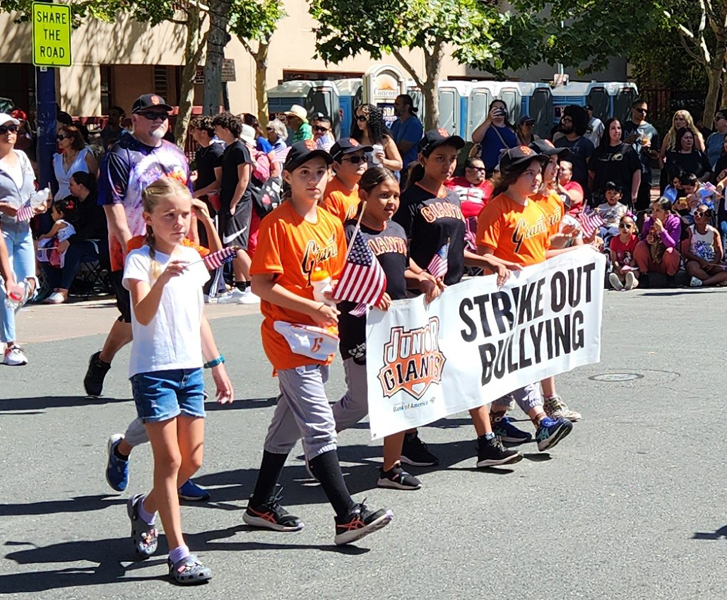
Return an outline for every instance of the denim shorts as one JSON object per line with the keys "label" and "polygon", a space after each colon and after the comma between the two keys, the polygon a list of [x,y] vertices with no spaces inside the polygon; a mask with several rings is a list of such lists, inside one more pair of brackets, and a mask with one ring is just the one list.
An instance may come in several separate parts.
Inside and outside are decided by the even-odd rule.
{"label": "denim shorts", "polygon": [[131,377],[132,390],[138,416],[144,423],[165,421],[183,414],[190,417],[205,417],[204,406],[205,397],[203,371],[200,367],[196,369],[179,369],[142,373],[137,374]]}

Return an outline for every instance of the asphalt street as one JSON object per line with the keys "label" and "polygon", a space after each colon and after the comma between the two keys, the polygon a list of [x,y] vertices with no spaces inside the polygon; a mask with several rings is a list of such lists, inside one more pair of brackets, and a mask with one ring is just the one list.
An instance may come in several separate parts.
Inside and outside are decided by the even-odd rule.
{"label": "asphalt street", "polygon": [[[109,374],[104,398],[85,399],[81,384],[88,356],[102,345],[103,334],[83,335],[85,321],[75,322],[75,334],[48,335],[47,319],[26,320],[21,324],[30,340],[33,327],[44,327],[42,341],[25,344],[32,364],[22,368],[0,367],[0,595],[45,599],[184,598],[361,600],[388,599],[692,599],[724,598],[727,585],[727,529],[724,390],[727,386],[724,343],[727,296],[724,290],[674,290],[606,293],[601,362],[558,377],[558,389],[566,401],[585,415],[572,434],[548,456],[529,443],[523,450],[527,458],[509,470],[476,471],[473,427],[466,415],[456,415],[422,429],[421,435],[443,462],[438,469],[412,469],[425,484],[419,492],[376,489],[380,444],[371,442],[366,423],[340,435],[340,455],[348,484],[358,501],[395,511],[391,526],[344,550],[333,546],[333,514],[320,487],[307,476],[297,447],[282,477],[284,504],[307,523],[300,533],[251,530],[241,519],[255,480],[263,438],[273,410],[277,386],[260,346],[260,315],[219,316],[212,323],[236,389],[236,402],[227,408],[208,403],[206,461],[196,481],[210,489],[212,501],[182,508],[189,546],[213,569],[214,579],[204,587],[176,588],[166,580],[166,542],[148,562],[132,561],[126,498],[150,488],[152,464],[149,446],[136,449],[131,460],[131,482],[125,494],[113,493],[104,480],[107,437],[123,430],[135,414],[127,377],[128,351],[121,352]],[[341,363],[336,361],[328,389],[333,400],[344,391]],[[59,308],[57,322],[74,323],[75,305]],[[110,324],[114,309],[104,306],[95,312]]]}

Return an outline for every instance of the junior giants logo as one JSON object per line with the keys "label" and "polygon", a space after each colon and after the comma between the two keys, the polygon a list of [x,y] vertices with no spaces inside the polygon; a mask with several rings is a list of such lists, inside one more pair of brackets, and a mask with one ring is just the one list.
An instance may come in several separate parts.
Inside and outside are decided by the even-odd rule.
{"label": "junior giants logo", "polygon": [[433,383],[440,383],[446,359],[439,348],[438,341],[439,321],[437,317],[432,317],[426,326],[406,332],[403,327],[395,327],[391,329],[389,342],[384,345],[384,364],[378,375],[385,398],[392,398],[398,391],[403,390],[416,399],[420,399]]}

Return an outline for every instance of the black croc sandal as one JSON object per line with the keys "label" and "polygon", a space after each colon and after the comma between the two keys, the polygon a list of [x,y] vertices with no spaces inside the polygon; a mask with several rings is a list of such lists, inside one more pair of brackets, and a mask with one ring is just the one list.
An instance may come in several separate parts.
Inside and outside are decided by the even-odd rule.
{"label": "black croc sandal", "polygon": [[127,510],[131,523],[131,537],[137,557],[145,559],[153,555],[157,549],[158,541],[158,532],[154,525],[149,525],[142,520],[139,516],[139,504],[145,495],[137,494],[128,500],[127,506]]}
{"label": "black croc sandal", "polygon": [[194,555],[190,555],[173,564],[170,559],[168,561],[170,577],[177,583],[181,585],[192,585],[206,582],[212,578],[211,570],[200,563],[198,558]]}

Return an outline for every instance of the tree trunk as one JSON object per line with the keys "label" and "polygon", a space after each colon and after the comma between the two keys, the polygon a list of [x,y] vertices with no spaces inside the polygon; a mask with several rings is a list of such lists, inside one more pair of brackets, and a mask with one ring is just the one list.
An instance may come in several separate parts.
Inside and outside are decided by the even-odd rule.
{"label": "tree trunk", "polygon": [[706,69],[709,84],[707,94],[705,100],[704,109],[702,117],[703,124],[707,127],[711,127],[716,112],[718,107],[719,95],[722,84],[722,65],[724,62],[724,49],[719,58],[714,57],[712,63]]}
{"label": "tree trunk", "polygon": [[427,79],[423,86],[422,92],[424,97],[426,110],[424,127],[426,132],[427,131],[438,127],[439,117],[438,88],[437,84],[440,77],[441,65],[443,53],[443,43],[441,42],[435,44],[430,53],[425,51],[425,68]]}
{"label": "tree trunk", "polygon": [[187,129],[191,114],[194,97],[194,82],[203,44],[201,39],[201,11],[197,6],[190,4],[187,9],[186,34],[185,52],[184,57],[185,63],[183,68],[179,104],[179,110],[174,131],[175,143],[184,150],[187,134]]}
{"label": "tree trunk", "polygon": [[229,39],[227,31],[229,14],[231,7],[230,0],[210,0],[209,4],[210,22],[207,43],[206,61],[204,71],[204,102],[203,109],[205,115],[218,115],[221,101],[222,85],[221,71],[224,54],[224,49]]}
{"label": "tree trunk", "polygon": [[254,56],[256,67],[256,75],[255,79],[256,85],[256,94],[258,119],[263,128],[267,125],[269,118],[267,91],[267,83],[266,79],[268,64],[268,57],[270,45],[270,39],[266,39],[265,41],[261,40],[258,44],[258,49]]}

